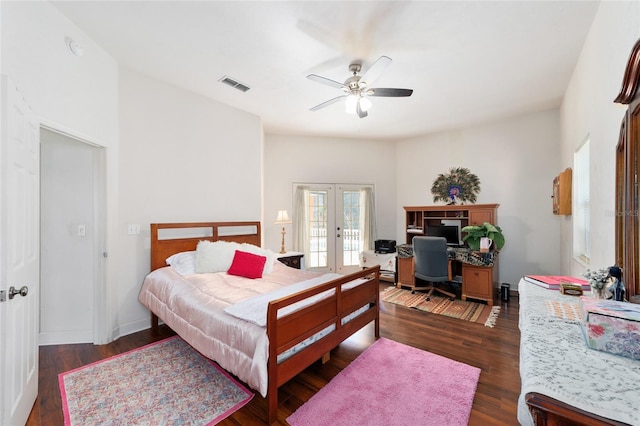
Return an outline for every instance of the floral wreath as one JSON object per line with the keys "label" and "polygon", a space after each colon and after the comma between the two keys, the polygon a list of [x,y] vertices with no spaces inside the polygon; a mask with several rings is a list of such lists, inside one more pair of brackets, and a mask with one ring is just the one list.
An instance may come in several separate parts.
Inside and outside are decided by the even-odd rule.
{"label": "floral wreath", "polygon": [[466,202],[475,203],[480,189],[480,179],[466,168],[456,167],[458,168],[451,168],[447,174],[439,174],[433,183],[431,189],[434,202],[442,201],[448,204],[462,204]]}

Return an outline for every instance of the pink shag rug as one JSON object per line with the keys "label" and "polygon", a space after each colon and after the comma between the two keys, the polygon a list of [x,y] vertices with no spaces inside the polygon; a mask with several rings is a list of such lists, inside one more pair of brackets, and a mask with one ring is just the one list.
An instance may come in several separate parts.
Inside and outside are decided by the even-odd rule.
{"label": "pink shag rug", "polygon": [[459,426],[468,424],[474,397],[481,370],[477,368],[390,340],[381,337],[359,356],[307,402],[285,420],[292,426],[319,425],[410,425]]}
{"label": "pink shag rug", "polygon": [[59,382],[66,425],[212,425],[227,417],[250,401],[254,395],[212,361],[204,357],[179,337],[175,336],[59,375]]}

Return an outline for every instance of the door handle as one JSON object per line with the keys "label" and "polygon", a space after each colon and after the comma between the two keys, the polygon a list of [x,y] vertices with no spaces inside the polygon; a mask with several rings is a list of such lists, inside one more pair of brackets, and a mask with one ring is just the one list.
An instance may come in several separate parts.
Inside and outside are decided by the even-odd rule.
{"label": "door handle", "polygon": [[21,287],[18,291],[13,285],[9,289],[8,296],[10,300],[14,298],[17,295],[24,296],[22,297],[27,296],[28,292],[28,287],[26,286]]}

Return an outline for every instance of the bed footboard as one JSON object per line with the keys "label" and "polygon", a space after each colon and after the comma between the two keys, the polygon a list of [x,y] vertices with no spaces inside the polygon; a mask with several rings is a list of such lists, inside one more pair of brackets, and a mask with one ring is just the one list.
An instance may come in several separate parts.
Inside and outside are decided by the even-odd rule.
{"label": "bed footboard", "polygon": [[[380,269],[379,265],[331,281],[315,287],[269,303],[267,314],[267,333],[269,341],[268,382],[268,424],[276,421],[278,404],[277,393],[279,387],[340,344],[344,340],[374,320],[374,337],[379,338],[379,291]],[[328,290],[333,290],[332,295],[278,319],[278,310]],[[279,363],[278,356],[324,330],[326,334],[318,340],[310,344]],[[363,283],[351,288],[346,289],[342,286],[358,279],[366,279]],[[363,313],[359,311],[366,307]]]}

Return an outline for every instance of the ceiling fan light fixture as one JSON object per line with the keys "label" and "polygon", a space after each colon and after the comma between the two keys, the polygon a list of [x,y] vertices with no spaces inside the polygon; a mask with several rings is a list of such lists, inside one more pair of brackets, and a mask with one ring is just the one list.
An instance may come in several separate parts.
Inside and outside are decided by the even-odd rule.
{"label": "ceiling fan light fixture", "polygon": [[366,112],[367,111],[371,108],[371,101],[365,97],[360,97],[360,106],[361,110]]}
{"label": "ceiling fan light fixture", "polygon": [[354,95],[351,95],[346,98],[345,105],[345,111],[346,113],[355,115],[356,113],[357,104],[358,100],[358,97]]}

